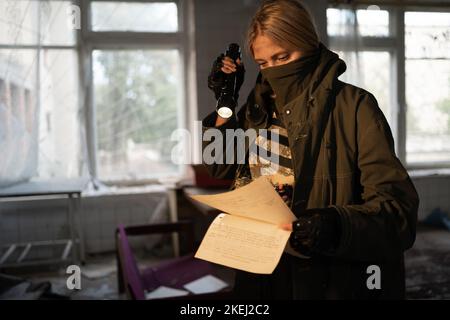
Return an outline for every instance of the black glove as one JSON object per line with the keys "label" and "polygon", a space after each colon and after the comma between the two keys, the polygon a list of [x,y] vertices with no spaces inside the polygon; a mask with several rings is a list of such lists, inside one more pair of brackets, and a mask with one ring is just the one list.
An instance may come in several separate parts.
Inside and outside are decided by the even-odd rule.
{"label": "black glove", "polygon": [[335,208],[322,208],[320,209],[307,209],[297,220],[292,223],[292,232],[289,240],[292,248],[303,255],[312,256],[316,254],[330,255],[334,254],[339,244],[341,232],[341,226],[339,214]]}
{"label": "black glove", "polygon": [[279,184],[274,187],[277,192],[286,204],[286,205],[290,207],[292,199],[293,191],[293,186],[288,184]]}
{"label": "black glove", "polygon": [[[208,77],[208,87],[214,92],[216,100],[219,99],[222,89],[225,85],[225,81],[227,74],[222,71],[221,69],[223,65],[222,61],[225,56],[222,53],[213,63],[211,71]],[[236,102],[238,101],[239,91],[244,81],[245,72],[245,68],[242,62],[241,64],[236,64],[236,83],[235,94],[234,98]]]}

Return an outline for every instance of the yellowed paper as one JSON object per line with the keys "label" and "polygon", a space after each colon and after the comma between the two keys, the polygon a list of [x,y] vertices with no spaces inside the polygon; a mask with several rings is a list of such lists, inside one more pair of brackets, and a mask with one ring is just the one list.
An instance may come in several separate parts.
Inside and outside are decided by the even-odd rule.
{"label": "yellowed paper", "polygon": [[230,267],[250,272],[264,274],[268,274],[272,273],[279,261],[291,232],[280,229],[277,225],[222,213],[216,217],[210,226],[195,256],[195,257]]}
{"label": "yellowed paper", "polygon": [[300,257],[304,257],[291,249],[287,242],[290,232],[281,229],[278,225],[294,221],[296,217],[274,189],[266,177],[260,177],[249,184],[236,190],[214,195],[196,195],[191,197],[198,201],[227,213],[219,215],[213,222],[209,228],[195,256],[202,259],[234,268],[256,273],[272,273],[279,261],[284,250],[288,253]]}
{"label": "yellowed paper", "polygon": [[266,177],[263,176],[250,183],[238,189],[232,191],[214,195],[200,195],[190,196],[194,199],[231,215],[246,217],[251,219],[263,221],[277,225],[294,221],[296,218],[295,216],[276,191]]}

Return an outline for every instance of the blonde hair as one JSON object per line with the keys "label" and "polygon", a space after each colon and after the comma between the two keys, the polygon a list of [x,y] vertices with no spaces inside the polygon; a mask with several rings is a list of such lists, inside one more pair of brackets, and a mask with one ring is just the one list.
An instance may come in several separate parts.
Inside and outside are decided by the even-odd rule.
{"label": "blonde hair", "polygon": [[302,4],[295,0],[272,0],[263,2],[255,14],[250,24],[247,35],[247,49],[253,56],[253,44],[257,36],[262,35],[266,36],[279,45],[286,48],[300,50],[307,54],[316,50],[319,45],[319,37],[310,14]]}

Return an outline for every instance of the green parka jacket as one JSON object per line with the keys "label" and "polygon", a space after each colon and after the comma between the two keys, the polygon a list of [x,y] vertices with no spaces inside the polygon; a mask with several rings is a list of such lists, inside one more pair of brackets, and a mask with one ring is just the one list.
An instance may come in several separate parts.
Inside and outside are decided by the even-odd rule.
{"label": "green parka jacket", "polygon": [[[405,285],[403,252],[412,246],[415,240],[417,212],[419,201],[417,193],[405,169],[395,154],[393,138],[388,124],[373,95],[365,90],[336,79],[346,70],[346,63],[321,43],[318,64],[311,72],[307,82],[303,87],[289,86],[289,99],[277,103],[287,130],[295,175],[295,187],[291,209],[298,217],[307,208],[335,207],[340,215],[342,231],[336,255],[303,259],[284,254],[273,275],[261,281],[263,277],[238,271],[236,283],[242,293],[246,290],[255,292],[253,297],[274,298],[315,299],[404,298]],[[257,108],[252,93],[235,118],[217,128],[225,135],[225,129],[258,127],[251,119],[252,108]],[[248,164],[215,164],[206,165],[210,174],[217,178],[239,178],[247,172]],[[373,289],[368,283],[373,283],[373,265],[379,267],[381,279],[381,289]],[[203,130],[213,127],[216,117],[214,111],[203,120]],[[271,83],[274,91],[284,90],[282,81],[278,83]],[[210,142],[205,141],[203,147],[207,147]]]}

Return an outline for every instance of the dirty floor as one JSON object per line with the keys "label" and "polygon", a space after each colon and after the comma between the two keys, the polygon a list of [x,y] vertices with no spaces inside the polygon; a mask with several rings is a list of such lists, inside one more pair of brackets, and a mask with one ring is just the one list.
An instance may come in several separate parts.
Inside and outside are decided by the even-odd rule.
{"label": "dirty floor", "polygon": [[[406,252],[405,257],[406,279],[406,290],[408,299],[450,299],[450,232],[444,229],[438,229],[419,225],[416,240],[414,247]],[[67,276],[64,269],[43,271],[16,275],[36,282],[49,281],[52,286],[52,292],[75,300],[94,299],[100,300],[107,299],[124,299],[124,295],[119,295],[117,287],[116,260],[114,252],[100,255],[90,256],[86,265],[82,266],[82,290],[68,290],[66,284]],[[158,257],[145,255],[138,260],[141,268],[156,264],[166,258],[164,253]],[[223,276],[232,284],[233,274],[223,269]]]}

